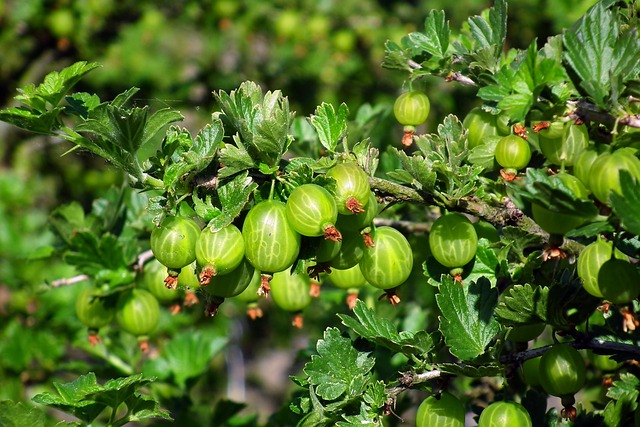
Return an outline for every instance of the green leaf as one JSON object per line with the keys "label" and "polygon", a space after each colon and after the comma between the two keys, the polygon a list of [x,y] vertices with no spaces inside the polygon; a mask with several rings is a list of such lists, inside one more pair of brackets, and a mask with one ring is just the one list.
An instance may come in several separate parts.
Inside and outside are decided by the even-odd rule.
{"label": "green leaf", "polygon": [[58,117],[63,108],[55,108],[41,113],[33,110],[22,107],[13,107],[4,110],[0,110],[0,121],[6,122],[13,125],[36,133],[45,134],[52,134],[54,130],[59,129],[59,122]]}
{"label": "green leaf", "polygon": [[96,378],[94,372],[81,376],[69,383],[63,384],[55,382],[53,384],[57,391],[57,395],[46,392],[34,396],[33,401],[37,403],[56,408],[73,415],[88,424],[89,424],[106,408],[105,404],[96,402],[86,397],[101,390],[101,386],[97,384]]}
{"label": "green leaf", "polygon": [[126,404],[129,414],[126,418],[126,421],[131,422],[135,422],[153,419],[161,419],[169,421],[173,421],[173,420],[168,411],[160,408],[160,403],[153,398],[154,397],[141,395],[137,393],[133,393],[123,402]]}
{"label": "green leaf", "polygon": [[560,179],[552,180],[545,171],[532,168],[527,169],[525,178],[518,184],[511,187],[518,196],[531,202],[534,202],[547,209],[553,212],[578,216],[587,219],[592,219],[598,214],[598,210],[593,201],[587,198],[584,199],[576,198],[572,191]]}
{"label": "green leaf", "polygon": [[333,105],[324,102],[316,109],[315,114],[310,116],[310,121],[317,133],[321,144],[331,153],[336,151],[337,144],[346,136],[347,130],[347,125],[348,107],[344,102],[339,106],[337,112]]}
{"label": "green leaf", "polygon": [[493,250],[490,246],[490,242],[486,239],[480,239],[476,252],[476,255],[473,260],[471,270],[469,274],[463,275],[463,279],[464,283],[477,281],[483,278],[489,280],[492,285],[495,285],[497,280],[496,274],[499,267],[499,262],[498,258]]}
{"label": "green leaf", "polygon": [[620,177],[621,195],[611,190],[610,195],[611,204],[614,210],[621,220],[623,228],[636,235],[640,235],[640,188],[638,188],[638,184],[628,171],[620,170]]}
{"label": "green leaf", "polygon": [[28,406],[21,402],[15,402],[7,400],[0,401],[0,426],[7,427],[45,427],[45,415],[43,411],[38,408]]}
{"label": "green leaf", "polygon": [[184,129],[172,128],[168,131],[164,143],[166,149],[171,153],[165,164],[165,169],[163,178],[165,189],[174,189],[178,186],[183,187],[198,173],[204,170],[212,161],[222,141],[224,133],[220,119],[213,119],[211,124],[207,124],[193,140],[188,131]]}
{"label": "green leaf", "polygon": [[495,310],[495,315],[504,324],[508,326],[514,326],[533,323],[546,322],[547,318],[547,303],[549,292],[549,288],[545,287],[527,285],[515,285],[507,290],[500,298],[500,300]]}
{"label": "green leaf", "polygon": [[358,300],[354,308],[353,313],[356,318],[349,316],[339,314],[343,324],[365,339],[396,352],[400,352],[408,356],[413,355],[423,358],[431,351],[433,350],[434,344],[432,337],[424,331],[414,332],[405,331],[399,332],[390,320],[378,317],[373,309],[368,308],[364,302]]}
{"label": "green leaf", "polygon": [[351,340],[342,336],[337,328],[328,328],[324,334],[324,338],[317,342],[317,354],[311,356],[311,361],[305,365],[304,372],[309,378],[309,383],[315,386],[317,394],[325,400],[334,400],[344,395],[347,400],[361,395],[367,383],[370,379],[370,372],[375,363],[375,359],[366,353],[360,352],[353,348]]}
{"label": "green leaf", "polygon": [[77,230],[70,242],[70,250],[65,253],[65,261],[72,265],[78,266],[79,270],[91,276],[96,276],[102,269],[112,270],[127,269],[130,261],[125,255],[125,249],[122,243],[119,242],[115,236],[109,233],[99,236],[91,231]]}
{"label": "green leaf", "polygon": [[29,85],[19,90],[20,94],[14,98],[23,104],[28,106],[38,112],[43,113],[47,111],[51,108],[55,108],[69,91],[89,72],[100,66],[98,63],[89,63],[85,61],[79,61],[65,68],[58,72],[52,72],[46,75],[43,82],[39,86]]}
{"label": "green leaf", "polygon": [[[622,400],[637,405],[639,394],[640,396],[640,379],[635,375],[628,373],[621,373],[619,379],[613,381],[612,386],[608,389],[606,394],[609,398],[620,401]],[[635,409],[633,406],[629,409]]]}
{"label": "green leaf", "polygon": [[497,163],[495,159],[495,149],[502,136],[492,136],[490,137],[485,137],[482,144],[477,146],[470,150],[467,160],[472,164],[483,168],[489,170],[497,169]]}
{"label": "green leaf", "polygon": [[609,10],[601,3],[597,3],[580,21],[580,25],[576,26],[564,34],[565,53],[564,57],[569,65],[580,79],[580,85],[599,107],[607,109],[607,99],[612,90],[612,77],[619,79],[621,83],[637,77],[640,72],[640,42],[636,28],[622,31],[620,24]]}
{"label": "green leaf", "polygon": [[485,279],[481,279],[468,285],[463,285],[447,276],[439,286],[439,292],[435,297],[442,314],[440,318],[440,329],[452,354],[462,360],[471,360],[483,354],[488,344],[492,341],[499,330],[499,324],[493,316],[493,312],[497,302],[498,293],[496,288],[492,288],[490,282]]}
{"label": "green leaf", "polygon": [[410,40],[414,43],[415,47],[419,48],[436,57],[444,57],[448,51],[450,33],[449,26],[445,19],[445,15],[444,11],[432,10],[427,17],[424,24],[425,28],[425,33],[413,32],[408,35]]}
{"label": "green leaf", "polygon": [[248,174],[248,170],[235,176],[233,179],[223,183],[218,186],[217,193],[221,208],[212,208],[215,216],[210,219],[208,225],[213,231],[217,231],[230,224],[240,213],[248,201],[250,196],[258,186]]}
{"label": "green leaf", "polygon": [[176,334],[162,351],[160,356],[147,362],[144,368],[144,373],[155,375],[162,371],[163,376],[172,376],[176,383],[181,389],[186,390],[188,380],[202,376],[208,369],[212,358],[224,349],[228,341],[226,337],[219,336],[213,330],[205,330],[191,331],[187,330]]}
{"label": "green leaf", "polygon": [[261,87],[253,82],[244,82],[238,89],[230,92],[219,91],[214,94],[221,107],[224,117],[238,132],[243,145],[255,164],[262,162],[269,167],[277,167],[282,157],[287,150],[292,140],[292,136],[288,133],[294,118],[295,114],[289,111],[288,99],[282,96],[281,91],[268,92],[263,95]]}

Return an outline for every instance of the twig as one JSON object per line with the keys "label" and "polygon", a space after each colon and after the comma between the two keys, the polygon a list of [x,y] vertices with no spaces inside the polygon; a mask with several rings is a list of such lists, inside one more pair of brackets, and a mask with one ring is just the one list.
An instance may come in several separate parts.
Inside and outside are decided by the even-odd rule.
{"label": "twig", "polygon": [[87,275],[83,274],[81,275],[80,275],[68,278],[63,278],[55,280],[50,283],[51,287],[58,287],[71,285],[84,281],[88,280],[91,278]]}
{"label": "twig", "polygon": [[138,255],[138,259],[136,264],[135,269],[139,271],[142,271],[144,267],[144,264],[151,259],[154,258],[154,253],[150,250],[148,250]]}
{"label": "twig", "polygon": [[[596,339],[569,342],[564,344],[575,348],[579,350],[584,349],[599,350],[609,352],[612,354],[628,354],[636,359],[640,358],[640,347],[634,345],[612,342]],[[546,346],[520,352],[504,355],[500,357],[500,362],[504,364],[509,364],[516,363],[520,364],[527,360],[541,356],[553,346],[551,344]]]}
{"label": "twig", "polygon": [[423,383],[427,381],[439,378],[444,374],[438,370],[432,370],[420,373],[410,372],[406,372],[402,373],[402,377],[397,381],[399,385],[390,387],[386,391],[388,401],[393,401],[401,393],[413,387],[413,385]]}
{"label": "twig", "polygon": [[477,83],[470,78],[466,76],[465,76],[459,72],[453,72],[451,73],[445,77],[445,81],[450,82],[454,81],[463,84],[463,85],[476,87]]}
{"label": "twig", "polygon": [[614,124],[618,120],[618,123],[631,127],[640,128],[640,115],[628,115],[618,119],[612,115],[601,111],[594,105],[585,101],[579,100],[581,101],[572,101],[567,104],[575,108],[568,116],[573,120],[578,119],[585,121],[591,121],[609,124]]}

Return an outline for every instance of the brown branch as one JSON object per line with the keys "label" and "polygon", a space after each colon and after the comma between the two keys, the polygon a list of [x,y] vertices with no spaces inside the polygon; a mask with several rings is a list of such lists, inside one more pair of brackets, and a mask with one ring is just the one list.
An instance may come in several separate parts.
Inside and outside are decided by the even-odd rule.
{"label": "brown branch", "polygon": [[[608,352],[612,354],[628,354],[632,359],[640,359],[640,347],[634,345],[612,342],[596,339],[591,339],[584,341],[572,341],[565,344],[580,350],[585,349],[598,350]],[[507,364],[520,364],[527,360],[541,356],[553,346],[551,345],[515,353],[504,355],[500,357],[500,363]]]}
{"label": "brown branch", "polygon": [[606,112],[601,111],[594,105],[582,100],[574,101],[569,102],[569,105],[576,109],[568,114],[568,117],[574,120],[578,119],[584,121],[591,121],[608,124],[615,124],[616,120],[620,124],[636,128],[640,128],[640,115],[628,115],[618,118]]}
{"label": "brown branch", "polygon": [[83,274],[81,275],[80,275],[68,278],[63,278],[52,281],[50,284],[53,287],[58,287],[71,285],[84,281],[88,280],[91,278],[87,275]]}

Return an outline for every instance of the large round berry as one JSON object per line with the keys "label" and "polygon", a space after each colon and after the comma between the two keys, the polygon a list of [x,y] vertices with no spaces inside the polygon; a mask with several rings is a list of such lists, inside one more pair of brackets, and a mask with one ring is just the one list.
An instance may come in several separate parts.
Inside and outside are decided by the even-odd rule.
{"label": "large round berry", "polygon": [[148,291],[141,289],[132,289],[122,293],[118,299],[116,315],[116,320],[119,326],[125,331],[136,336],[144,336],[153,332],[159,323],[160,309],[157,299]]}
{"label": "large round berry", "polygon": [[370,191],[369,200],[364,208],[364,212],[357,215],[338,215],[338,218],[336,222],[336,227],[341,231],[359,231],[371,225],[378,212],[378,204],[377,199],[374,193]]}
{"label": "large round berry", "polygon": [[584,360],[578,351],[574,348],[565,344],[554,344],[541,358],[539,366],[540,383],[545,391],[550,395],[561,397],[575,394],[584,386],[586,371]]}
{"label": "large round berry", "polygon": [[598,287],[604,299],[615,304],[626,304],[636,299],[640,293],[640,275],[635,265],[620,259],[615,258],[605,261],[602,265],[598,273]]}
{"label": "large round berry", "polygon": [[245,246],[242,234],[238,228],[232,223],[221,229],[213,231],[208,226],[202,231],[196,244],[196,260],[201,269],[200,278],[200,284],[204,286],[208,285],[212,277],[219,275],[224,275],[229,273],[239,266],[245,255]]}
{"label": "large round berry", "polygon": [[384,226],[378,227],[372,232],[371,236],[374,243],[373,247],[366,247],[359,264],[363,275],[370,284],[381,289],[390,289],[401,285],[410,275],[413,265],[413,254],[408,240],[397,230],[391,227]]}
{"label": "large round berry", "polygon": [[291,266],[299,254],[301,239],[301,235],[292,228],[287,219],[285,203],[273,200],[265,200],[252,207],[246,216],[243,224],[242,233],[245,244],[245,256],[252,265],[263,273],[273,273],[285,270]]}
{"label": "large round berry", "polygon": [[[347,269],[352,267],[360,262],[363,256],[365,248],[365,241],[363,235],[358,232],[350,231],[346,231],[342,234],[343,238],[340,247],[336,254],[329,260],[329,264],[332,268],[343,269]],[[325,243],[321,245],[324,246],[331,245],[331,243]]]}
{"label": "large round berry", "polygon": [[[165,283],[165,280],[167,276],[166,268],[158,260],[154,259],[145,264],[143,272],[142,281],[145,288],[155,296],[159,301],[166,302],[172,301],[180,296],[181,292],[176,289],[168,288]],[[180,273],[187,271],[184,268]]]}
{"label": "large round berry", "polygon": [[483,110],[479,107],[475,107],[464,117],[463,126],[468,132],[467,136],[468,148],[471,149],[477,146],[484,144],[488,138],[499,136],[501,133],[498,128],[497,123],[497,116]]}
{"label": "large round berry", "polygon": [[477,248],[478,240],[477,234],[470,220],[465,216],[459,213],[448,213],[439,217],[433,224],[429,236],[429,245],[432,254],[437,261],[444,266],[454,269],[462,267],[471,261],[475,256]]}
{"label": "large round berry", "polygon": [[88,286],[80,292],[76,300],[75,308],[77,317],[87,328],[96,330],[109,324],[113,319],[115,312],[115,305],[111,304],[107,298],[101,297],[99,289],[93,286]]}
{"label": "large round berry", "polygon": [[555,134],[551,128],[548,132],[541,131],[539,135],[539,143],[540,149],[550,163],[557,165],[570,166],[574,165],[580,155],[589,146],[589,137],[586,125],[577,125],[573,123],[568,123],[560,126],[563,130],[560,136],[554,138]]}
{"label": "large round berry", "polygon": [[[612,242],[609,242],[599,239],[585,247],[579,255],[577,263],[577,270],[578,276],[582,279],[584,289],[590,294],[596,297],[602,298],[603,296],[598,282],[599,272],[603,264],[612,258],[613,246]],[[618,259],[628,262],[629,258],[616,248],[613,256]]]}
{"label": "large round berry", "polygon": [[335,200],[331,194],[327,190],[320,186],[315,184],[304,184],[294,189],[290,195],[286,203],[286,212],[288,221],[295,230],[302,235],[311,237],[318,236],[324,236],[329,239],[340,240],[341,237],[335,226],[338,214]]}
{"label": "large round berry", "polygon": [[311,301],[310,290],[311,281],[308,275],[300,273],[294,273],[292,274],[288,271],[283,271],[273,275],[273,277],[270,283],[271,289],[269,295],[277,306],[289,312],[297,312],[309,305]]}
{"label": "large round berry", "polygon": [[464,427],[465,409],[464,405],[454,396],[447,392],[438,397],[432,396],[427,397],[419,406],[416,416],[416,427]]}
{"label": "large round berry", "polygon": [[509,401],[499,401],[491,404],[483,410],[478,421],[478,427],[532,427],[532,422],[530,416],[526,409],[519,403]]}
{"label": "large round berry", "polygon": [[628,148],[621,148],[612,153],[605,153],[599,156],[593,163],[590,170],[589,187],[596,198],[603,203],[608,204],[610,200],[610,193],[614,192],[621,195],[620,171],[627,171],[633,179],[640,181],[640,160],[635,155],[635,150]]}
{"label": "large round berry", "polygon": [[395,101],[393,110],[396,119],[402,126],[417,126],[425,122],[430,112],[430,101],[426,94],[418,91],[410,91],[402,94]]}
{"label": "large round berry", "polygon": [[368,175],[355,163],[347,162],[338,164],[327,171],[326,175],[334,179],[336,183],[334,196],[338,212],[343,215],[359,214],[363,212],[369,200],[370,194],[370,187]]}
{"label": "large round berry", "polygon": [[502,138],[495,147],[495,158],[498,164],[507,170],[514,170],[516,171],[525,168],[528,164],[532,155],[529,143],[524,139],[515,135],[509,135]]}
{"label": "large round berry", "polygon": [[349,289],[358,288],[365,285],[367,281],[362,272],[358,263],[352,267],[344,270],[334,268],[329,275],[330,281],[337,287],[343,289]]}
{"label": "large round berry", "polygon": [[196,242],[200,233],[200,228],[196,222],[187,218],[169,216],[164,218],[160,225],[152,231],[150,241],[151,250],[158,261],[168,268],[174,270],[179,270],[183,267],[195,261],[195,248]]}
{"label": "large round berry", "polygon": [[204,288],[209,294],[222,298],[230,298],[241,294],[251,283],[255,276],[255,268],[244,258],[237,267],[229,273],[225,275],[212,277],[208,286]]}

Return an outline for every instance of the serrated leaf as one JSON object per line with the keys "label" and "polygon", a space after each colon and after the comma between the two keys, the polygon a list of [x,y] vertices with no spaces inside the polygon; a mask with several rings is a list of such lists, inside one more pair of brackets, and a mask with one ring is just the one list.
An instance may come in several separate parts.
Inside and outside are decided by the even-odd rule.
{"label": "serrated leaf", "polygon": [[485,137],[482,144],[475,147],[470,150],[467,159],[470,163],[488,170],[496,169],[497,163],[495,159],[495,149],[501,138],[500,136]]}
{"label": "serrated leaf", "polygon": [[221,107],[224,117],[238,132],[244,148],[255,164],[263,163],[269,167],[277,167],[282,157],[287,150],[293,139],[289,132],[295,114],[289,111],[288,99],[279,91],[262,93],[260,86],[253,82],[248,81],[242,83],[238,89],[227,93],[223,91],[215,92],[214,94]]}
{"label": "serrated leaf", "polygon": [[45,76],[43,82],[37,86],[29,85],[19,90],[20,94],[15,99],[35,110],[42,113],[48,110],[48,107],[57,107],[64,97],[82,77],[94,69],[100,66],[98,63],[89,63],[85,61],[79,61],[59,71],[55,71],[50,73]]}
{"label": "serrated leaf", "polygon": [[592,219],[598,214],[598,210],[593,201],[587,198],[583,199],[575,196],[572,190],[567,187],[561,179],[550,179],[550,176],[544,171],[532,168],[527,169],[525,178],[522,180],[521,185],[511,187],[518,196],[531,202],[534,202],[547,209],[553,212],[578,216],[587,219]]}
{"label": "serrated leaf", "polygon": [[91,400],[87,400],[87,396],[100,391],[102,387],[97,384],[96,378],[94,372],[81,376],[72,382],[64,384],[54,382],[53,384],[58,393],[57,395],[46,392],[34,396],[33,401],[37,403],[57,408],[72,414],[89,425],[107,406],[102,403],[97,403]]}
{"label": "serrated leaf", "polygon": [[145,373],[154,374],[160,370],[173,376],[176,384],[182,389],[186,389],[187,381],[202,375],[209,368],[209,364],[212,358],[224,349],[228,341],[226,337],[219,336],[211,331],[184,331],[174,335],[173,339],[163,348],[159,357],[148,361],[144,368]]}
{"label": "serrated leaf", "polygon": [[549,292],[549,288],[545,287],[527,285],[515,285],[507,290],[505,294],[501,295],[500,300],[495,310],[495,316],[500,319],[503,324],[510,326],[543,322],[547,321],[547,303]]}
{"label": "serrated leaf", "polygon": [[493,288],[488,280],[481,279],[468,285],[461,285],[449,276],[443,279],[439,287],[439,292],[435,297],[442,314],[440,318],[440,330],[452,354],[462,360],[471,360],[483,354],[488,344],[492,341],[499,330],[499,324],[493,316],[493,312],[497,303],[498,295],[497,289]]}
{"label": "serrated leaf", "polygon": [[256,164],[243,145],[237,141],[236,145],[230,144],[224,144],[220,151],[220,163],[223,165],[219,171],[219,178],[222,179],[232,176],[240,172],[256,167]]}
{"label": "serrated leaf", "polygon": [[370,384],[363,396],[363,400],[371,407],[375,409],[382,408],[386,404],[387,400],[387,396],[385,388],[385,383],[382,381],[375,381]]}
{"label": "serrated leaf", "polygon": [[338,107],[337,112],[333,105],[324,102],[316,109],[315,114],[310,116],[310,122],[315,129],[319,138],[320,143],[330,152],[335,152],[337,145],[342,138],[346,136],[347,128],[348,107],[344,102]]}
{"label": "serrated leaf", "polygon": [[213,231],[217,231],[230,224],[240,213],[248,201],[250,196],[257,187],[257,183],[254,182],[252,178],[248,176],[248,172],[239,174],[231,180],[220,185],[217,191],[219,200],[222,207],[220,215],[212,219],[208,225]]}
{"label": "serrated leaf", "polygon": [[18,127],[37,133],[44,134],[52,134],[59,126],[58,117],[63,108],[55,108],[41,113],[22,107],[13,107],[4,110],[0,110],[0,121],[6,122]]}
{"label": "serrated leaf", "polygon": [[311,356],[311,361],[304,366],[304,373],[308,375],[310,384],[315,385],[318,396],[328,400],[334,400],[344,395],[347,400],[354,397],[347,392],[353,388],[354,382],[369,381],[371,371],[376,360],[367,353],[359,352],[353,347],[350,339],[341,336],[340,331],[336,328],[328,328],[324,334],[324,338],[317,342],[317,354]]}
{"label": "serrated leaf", "polygon": [[413,355],[424,358],[434,347],[434,343],[432,337],[424,331],[414,332],[405,331],[399,332],[390,320],[378,317],[373,309],[368,308],[364,302],[358,300],[354,308],[353,313],[356,318],[344,315],[338,315],[341,319],[343,324],[365,339],[396,352],[400,352],[408,356]]}
{"label": "serrated leaf", "polygon": [[373,410],[365,404],[361,402],[359,414],[355,415],[343,415],[344,421],[338,421],[336,424],[337,427],[364,427],[368,426],[373,427],[377,427],[381,425],[377,411]]}
{"label": "serrated leaf", "polygon": [[581,20],[579,25],[564,34],[565,59],[580,79],[579,85],[595,102],[601,108],[607,108],[607,99],[612,89],[612,76],[622,83],[637,76],[640,71],[640,43],[636,29],[621,32],[620,25],[611,11],[605,9],[604,4],[596,3]]}
{"label": "serrated leaf", "polygon": [[620,219],[624,228],[633,234],[640,235],[640,188],[638,188],[638,184],[628,171],[620,170],[620,177],[621,195],[613,191],[610,192],[610,198],[613,209]]}
{"label": "serrated leaf", "polygon": [[640,394],[640,379],[634,375],[629,373],[621,373],[619,379],[613,381],[612,386],[607,391],[606,396],[615,400],[623,400],[632,403],[637,402]]}
{"label": "serrated leaf", "polygon": [[15,402],[7,400],[0,401],[0,426],[7,427],[45,427],[45,415],[43,411],[38,408],[25,405],[23,402]]}
{"label": "serrated leaf", "polygon": [[130,260],[125,257],[125,248],[117,239],[114,235],[107,233],[101,236],[96,235],[93,231],[77,230],[70,242],[70,250],[65,253],[65,261],[72,265],[77,266],[79,270],[94,277],[100,271],[104,269],[111,270],[118,270],[122,268],[126,269]]}
{"label": "serrated leaf", "polygon": [[444,373],[459,376],[463,376],[473,378],[491,377],[504,375],[504,366],[498,365],[486,365],[478,366],[465,364],[447,363],[442,363],[435,365],[435,368]]}
{"label": "serrated leaf", "polygon": [[161,419],[169,421],[173,421],[173,419],[167,410],[160,409],[159,402],[150,396],[146,396],[135,393],[127,398],[124,402],[126,404],[129,414],[127,418],[129,422],[135,422],[153,419]]}

